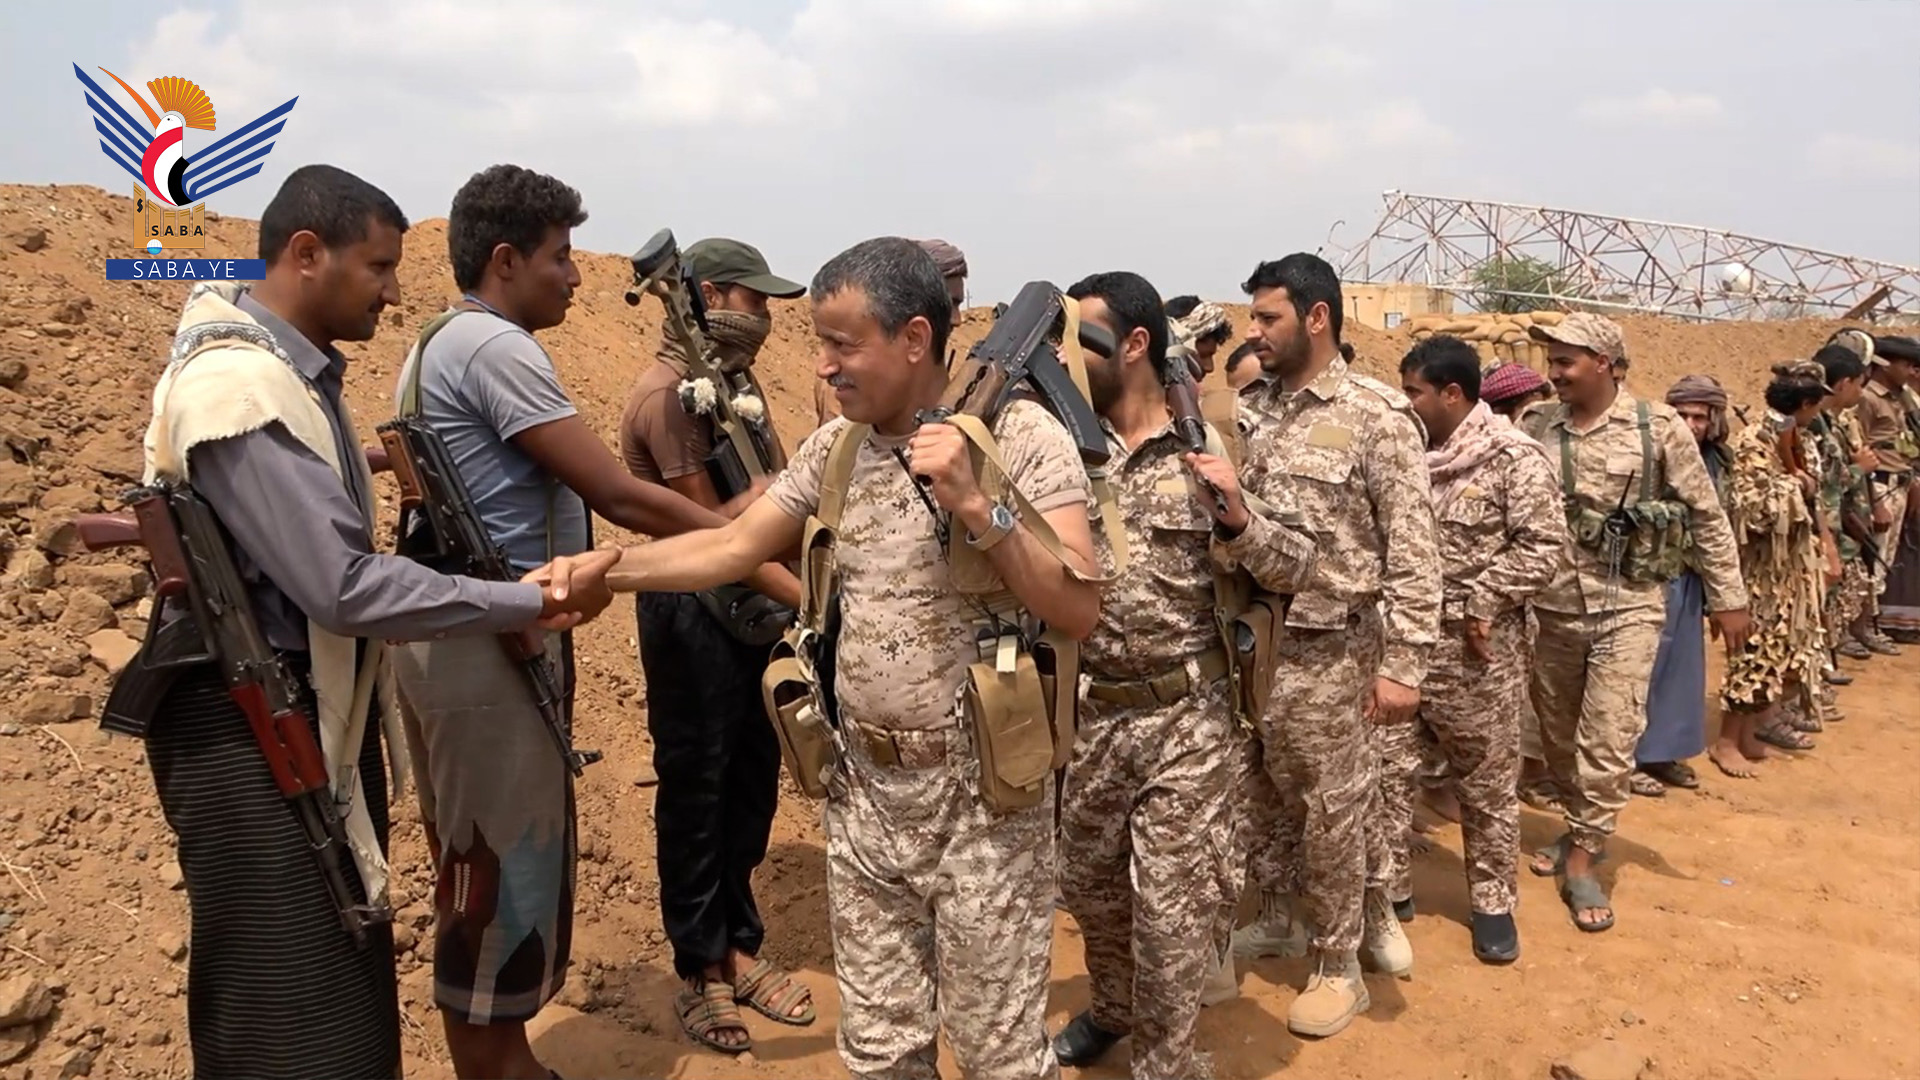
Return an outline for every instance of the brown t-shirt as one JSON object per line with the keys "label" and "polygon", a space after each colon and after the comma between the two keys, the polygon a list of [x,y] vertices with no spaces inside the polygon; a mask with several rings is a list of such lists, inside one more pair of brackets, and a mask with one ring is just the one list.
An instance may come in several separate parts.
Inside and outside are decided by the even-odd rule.
{"label": "brown t-shirt", "polygon": [[619,429],[620,454],[628,470],[639,479],[663,485],[669,480],[701,471],[712,448],[712,425],[687,414],[677,391],[680,377],[669,365],[656,361],[636,383],[624,410]]}
{"label": "brown t-shirt", "polygon": [[[892,453],[911,439],[871,433],[856,455],[835,548],[841,573],[841,625],[836,654],[836,693],[843,715],[858,725],[885,730],[928,730],[952,725],[967,666],[979,658],[970,631],[979,616],[952,586],[930,516],[910,475]],[[1004,408],[993,432],[1015,485],[1041,514],[1079,501],[1094,513],[1092,491],[1074,444],[1064,427],[1039,404],[1015,399]],[[817,510],[827,451],[848,422],[841,416],[808,435],[765,496],[791,516],[803,519]]]}

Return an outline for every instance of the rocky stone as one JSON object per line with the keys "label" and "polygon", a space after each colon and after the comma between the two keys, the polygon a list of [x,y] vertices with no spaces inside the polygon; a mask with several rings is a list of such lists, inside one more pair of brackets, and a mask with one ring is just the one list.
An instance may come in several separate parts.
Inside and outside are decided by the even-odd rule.
{"label": "rocky stone", "polygon": [[156,938],[155,945],[159,952],[168,960],[177,962],[183,960],[187,954],[188,944],[178,932],[168,931],[162,933]]}
{"label": "rocky stone", "polygon": [[17,389],[25,380],[29,372],[29,368],[25,361],[17,358],[0,359],[0,386],[9,389]]}
{"label": "rocky stone", "polygon": [[47,231],[43,227],[33,226],[12,233],[11,239],[16,246],[22,250],[29,253],[38,252],[47,246],[49,237]]}
{"label": "rocky stone", "polygon": [[91,441],[74,456],[75,463],[112,478],[135,482],[140,481],[143,465],[143,450],[139,443],[117,433],[102,436]]}
{"label": "rocky stone", "polygon": [[46,669],[49,674],[64,678],[78,677],[84,673],[85,667],[81,661],[72,657],[61,656],[50,659],[47,663]]}
{"label": "rocky stone", "polygon": [[31,1024],[7,1028],[0,1028],[0,1066],[7,1065],[24,1057],[34,1049],[38,1040],[37,1028]]}
{"label": "rocky stone", "polygon": [[160,869],[160,876],[163,884],[168,890],[178,891],[184,889],[184,874],[177,861],[169,860]]}
{"label": "rocky stone", "polygon": [[98,1046],[90,1048],[86,1047],[76,1048],[68,1053],[60,1062],[55,1080],[75,1080],[89,1076],[97,1055]]}
{"label": "rocky stone", "polygon": [[1600,1041],[1589,1045],[1553,1063],[1550,1075],[1553,1080],[1639,1080],[1642,1071],[1649,1063],[1648,1056],[1628,1044],[1615,1041]]}
{"label": "rocky stone", "polygon": [[23,416],[0,416],[0,443],[13,454],[30,461],[36,460],[51,442],[51,434],[38,423]]}
{"label": "rocky stone", "polygon": [[14,461],[9,457],[0,458],[0,512],[10,512],[31,504],[34,496],[34,479],[32,469],[28,466]]}
{"label": "rocky stone", "polygon": [[111,676],[119,674],[137,653],[141,644],[118,629],[102,629],[90,635],[85,639],[90,659],[104,669]]}
{"label": "rocky stone", "polygon": [[62,339],[72,337],[75,331],[71,325],[55,322],[51,322],[40,325],[39,332],[42,336]]}
{"label": "rocky stone", "polygon": [[58,627],[72,637],[82,638],[102,629],[115,626],[117,622],[112,605],[103,597],[89,589],[80,588],[69,591],[66,609],[59,618]]}
{"label": "rocky stone", "polygon": [[91,488],[80,484],[66,484],[46,490],[40,497],[39,504],[42,509],[50,513],[66,515],[93,513],[102,509],[102,503],[98,493]]}
{"label": "rocky stone", "polygon": [[0,675],[8,675],[25,669],[26,661],[16,650],[0,646]]}
{"label": "rocky stone", "polygon": [[393,928],[393,933],[396,953],[402,954],[412,951],[417,941],[417,934],[413,927],[403,922],[396,922]]}
{"label": "rocky stone", "polygon": [[65,580],[70,584],[88,589],[98,594],[115,607],[140,599],[146,594],[148,574],[140,567],[119,563],[100,565],[69,565],[64,572]]}
{"label": "rocky stone", "polygon": [[26,973],[22,973],[0,983],[0,1028],[35,1023],[49,1015],[53,1006],[53,995],[41,979]]}
{"label": "rocky stone", "polygon": [[51,316],[53,321],[72,325],[82,324],[86,321],[87,313],[94,305],[91,297],[83,294],[77,294],[62,301],[54,310]]}
{"label": "rocky stone", "polygon": [[53,566],[41,551],[34,549],[22,552],[8,563],[8,573],[26,589],[41,590],[52,587],[55,577]]}
{"label": "rocky stone", "polygon": [[38,689],[29,692],[15,709],[17,717],[22,723],[44,725],[55,724],[88,717],[93,709],[89,695],[46,689]]}
{"label": "rocky stone", "polygon": [[45,516],[37,523],[34,530],[35,546],[50,555],[63,558],[78,554],[83,551],[76,528],[70,520],[56,516]]}

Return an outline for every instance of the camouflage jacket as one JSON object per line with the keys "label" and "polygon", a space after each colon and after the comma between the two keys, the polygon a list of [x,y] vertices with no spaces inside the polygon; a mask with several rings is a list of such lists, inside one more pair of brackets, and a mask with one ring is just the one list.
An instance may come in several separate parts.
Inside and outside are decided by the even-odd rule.
{"label": "camouflage jacket", "polygon": [[[1421,425],[1401,391],[1351,370],[1347,362],[1337,357],[1323,373],[1296,392],[1287,391],[1280,379],[1249,385],[1240,398],[1251,418],[1242,473],[1245,487],[1270,503],[1296,505],[1317,540],[1318,562],[1308,585],[1296,593],[1288,611],[1287,626],[1303,629],[1344,630],[1359,609],[1384,603],[1384,655],[1378,673],[1409,687],[1421,684],[1439,628],[1441,576]],[[1279,590],[1256,566],[1248,566],[1265,587]]]}
{"label": "camouflage jacket", "polygon": [[1822,414],[1809,424],[1806,433],[1811,436],[1818,450],[1821,510],[1828,529],[1833,534],[1842,560],[1852,560],[1860,557],[1860,546],[1843,531],[1845,517],[1852,515],[1870,521],[1872,506],[1868,474],[1853,461],[1854,453],[1860,446],[1858,425],[1849,423],[1851,416],[1845,412],[1838,414]]}

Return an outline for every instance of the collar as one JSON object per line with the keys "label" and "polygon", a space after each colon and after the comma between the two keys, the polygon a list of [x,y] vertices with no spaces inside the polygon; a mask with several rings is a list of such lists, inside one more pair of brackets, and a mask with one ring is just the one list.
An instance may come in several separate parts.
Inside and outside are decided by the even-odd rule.
{"label": "collar", "polygon": [[1326,370],[1302,389],[1323,401],[1331,401],[1336,395],[1345,381],[1349,371],[1349,365],[1343,356],[1337,354]]}
{"label": "collar", "polygon": [[1129,449],[1105,416],[1099,416],[1099,425],[1111,448],[1129,460],[1137,456],[1148,447],[1164,439],[1175,436],[1176,430],[1171,415],[1167,423],[1142,440],[1139,445]]}
{"label": "collar", "polygon": [[[1623,385],[1617,390],[1615,401],[1599,418],[1597,422],[1589,431],[1598,430],[1616,420],[1623,420],[1629,423],[1637,423],[1636,413],[1638,402]],[[1556,414],[1548,423],[1548,428],[1560,428],[1570,431],[1576,431],[1571,422],[1570,410],[1562,403]]]}
{"label": "collar", "polygon": [[1895,393],[1894,389],[1876,380],[1870,380],[1867,385],[1867,391],[1883,399],[1890,399]]}
{"label": "collar", "polygon": [[330,346],[323,351],[289,323],[253,298],[250,291],[243,291],[237,299],[236,306],[249,315],[272,335],[297,370],[309,380],[317,380],[329,371],[337,377],[344,375],[345,357]]}

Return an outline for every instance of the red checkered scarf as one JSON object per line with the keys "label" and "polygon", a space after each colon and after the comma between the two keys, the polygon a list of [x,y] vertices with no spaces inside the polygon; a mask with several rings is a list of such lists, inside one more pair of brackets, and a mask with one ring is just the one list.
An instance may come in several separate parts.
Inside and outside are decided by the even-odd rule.
{"label": "red checkered scarf", "polygon": [[1481,467],[1499,453],[1516,446],[1529,448],[1550,463],[1545,450],[1539,443],[1515,426],[1493,413],[1485,401],[1479,401],[1441,447],[1426,451],[1436,515],[1443,513],[1451,503],[1470,483]]}

